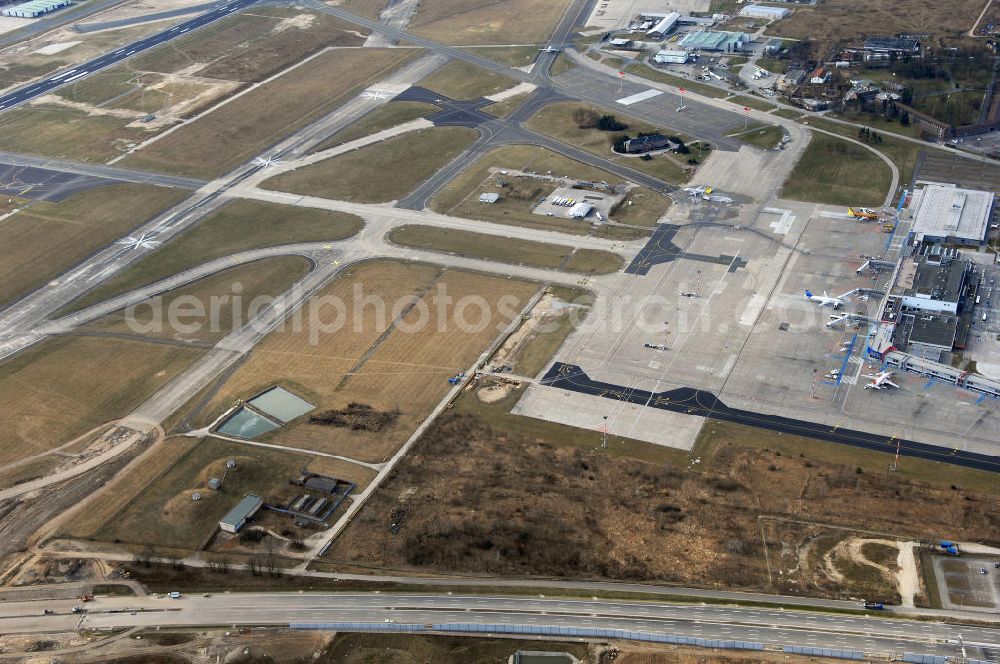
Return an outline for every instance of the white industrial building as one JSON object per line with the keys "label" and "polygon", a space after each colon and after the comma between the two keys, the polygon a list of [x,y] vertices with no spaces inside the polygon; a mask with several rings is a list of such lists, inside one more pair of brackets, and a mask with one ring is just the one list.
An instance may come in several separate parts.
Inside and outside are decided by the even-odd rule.
{"label": "white industrial building", "polygon": [[689,52],[682,50],[659,50],[653,57],[653,61],[658,64],[683,64],[687,63],[690,57]]}
{"label": "white industrial building", "polygon": [[662,39],[672,31],[676,27],[680,14],[677,12],[671,12],[659,20],[646,32],[646,36],[655,39]]}
{"label": "white industrial building", "polygon": [[914,200],[911,206],[913,217],[912,231],[918,241],[925,241],[978,246],[985,242],[994,204],[994,193],[960,188],[952,185],[938,184],[928,184],[914,193]]}
{"label": "white industrial building", "polygon": [[788,8],[766,6],[751,4],[743,7],[739,12],[739,16],[750,18],[759,18],[773,20],[779,20],[785,18],[790,12]]}
{"label": "white industrial building", "polygon": [[567,217],[582,219],[588,216],[593,209],[593,207],[590,203],[582,202],[578,202],[569,209],[567,213]]}
{"label": "white industrial building", "polygon": [[30,18],[34,18],[71,4],[69,0],[32,0],[29,2],[23,3],[3,8],[0,12],[0,15],[7,17]]}

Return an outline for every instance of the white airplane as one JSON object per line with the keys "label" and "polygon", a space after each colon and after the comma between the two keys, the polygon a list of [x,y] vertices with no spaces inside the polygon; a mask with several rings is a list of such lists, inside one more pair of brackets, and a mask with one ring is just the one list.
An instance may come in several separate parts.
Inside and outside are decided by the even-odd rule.
{"label": "white airplane", "polygon": [[710,185],[700,185],[700,186],[684,188],[684,191],[693,197],[706,196],[712,193],[713,189]]}
{"label": "white airplane", "polygon": [[557,53],[562,52],[560,48],[552,46],[547,46],[539,49],[540,52],[551,53]]}
{"label": "white airplane", "polygon": [[826,292],[821,296],[813,294],[810,290],[805,290],[805,298],[821,306],[829,306],[836,310],[843,306],[845,298],[850,296],[856,291],[854,290],[850,291],[835,297],[828,296]]}
{"label": "white airplane", "polygon": [[890,372],[880,372],[876,374],[866,374],[866,376],[872,380],[864,386],[864,389],[876,389],[899,388],[899,385],[891,381],[890,378],[894,375]]}

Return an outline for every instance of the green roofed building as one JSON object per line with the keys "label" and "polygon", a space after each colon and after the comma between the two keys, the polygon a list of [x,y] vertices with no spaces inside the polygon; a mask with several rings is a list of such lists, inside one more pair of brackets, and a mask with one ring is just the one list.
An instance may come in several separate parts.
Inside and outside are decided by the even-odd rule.
{"label": "green roofed building", "polygon": [[70,5],[70,0],[32,0],[29,2],[6,7],[0,10],[0,15],[8,17],[33,18],[66,6]]}
{"label": "green roofed building", "polygon": [[687,49],[715,52],[739,52],[750,42],[750,36],[746,33],[705,30],[689,33],[679,41],[679,45]]}
{"label": "green roofed building", "polygon": [[219,526],[222,531],[232,533],[237,533],[251,516],[252,517],[263,505],[263,500],[259,496],[252,494],[248,494],[231,510],[219,522]]}

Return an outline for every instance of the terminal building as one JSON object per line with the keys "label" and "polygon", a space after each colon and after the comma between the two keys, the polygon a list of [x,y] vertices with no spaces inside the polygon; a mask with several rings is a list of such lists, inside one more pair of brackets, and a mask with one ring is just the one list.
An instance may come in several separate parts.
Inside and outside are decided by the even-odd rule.
{"label": "terminal building", "polygon": [[970,266],[968,262],[936,255],[921,256],[915,261],[904,261],[900,267],[891,295],[899,298],[902,308],[929,313],[939,313],[957,315],[959,311],[959,305],[963,295]]}
{"label": "terminal building", "polygon": [[940,184],[929,184],[914,192],[912,231],[918,244],[923,242],[981,246],[985,243],[993,212],[995,195],[991,192],[966,189]]}

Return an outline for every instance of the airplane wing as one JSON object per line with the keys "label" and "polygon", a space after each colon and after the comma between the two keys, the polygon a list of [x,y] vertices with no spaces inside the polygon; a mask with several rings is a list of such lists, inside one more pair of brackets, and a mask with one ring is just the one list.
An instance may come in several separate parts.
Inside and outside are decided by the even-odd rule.
{"label": "airplane wing", "polygon": [[898,389],[899,385],[887,379],[885,381],[884,379],[884,384]]}

